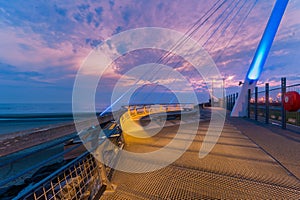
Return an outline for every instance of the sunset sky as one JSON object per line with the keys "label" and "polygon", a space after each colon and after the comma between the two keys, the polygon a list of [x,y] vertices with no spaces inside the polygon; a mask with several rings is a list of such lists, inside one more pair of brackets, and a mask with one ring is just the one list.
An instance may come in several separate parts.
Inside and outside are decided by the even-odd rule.
{"label": "sunset sky", "polygon": [[[77,71],[90,51],[112,35],[131,29],[145,27],[159,27],[171,29],[184,33],[217,1],[195,0],[153,0],[99,1],[91,0],[83,1],[66,0],[62,1],[14,0],[10,1],[0,0],[0,89],[1,93],[0,103],[36,103],[62,102],[69,103],[72,99],[72,89]],[[231,41],[232,36],[246,14],[254,4],[255,0],[228,0],[221,9],[216,12],[192,37],[197,41],[200,37],[199,43],[212,57],[226,81],[227,93],[238,91],[238,82],[243,81],[272,9],[275,1],[258,0],[254,8]],[[290,0],[261,77],[260,83],[270,82],[271,86],[279,85],[281,76],[287,77],[288,84],[300,83],[300,69],[299,65],[300,51],[300,0]],[[109,98],[112,85],[131,63],[121,63],[118,67],[114,67],[102,81],[103,102]],[[222,19],[226,19],[218,30],[217,25],[221,23]],[[240,9],[234,19],[233,15]],[[232,17],[233,21],[226,27]],[[141,52],[139,57],[143,58]]]}

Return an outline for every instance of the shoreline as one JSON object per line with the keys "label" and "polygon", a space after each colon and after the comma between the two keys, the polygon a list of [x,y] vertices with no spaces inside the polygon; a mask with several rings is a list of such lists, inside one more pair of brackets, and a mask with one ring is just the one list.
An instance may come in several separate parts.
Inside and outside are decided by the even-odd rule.
{"label": "shoreline", "polygon": [[85,113],[81,121],[75,125],[73,120],[69,122],[50,125],[32,129],[14,132],[6,134],[0,134],[0,157],[5,156],[22,150],[28,148],[44,143],[48,142],[55,139],[60,138],[73,133],[77,132],[77,128],[81,130],[99,124],[99,120],[103,121],[107,121],[112,120],[112,115],[107,115],[102,117],[98,117],[95,122],[95,118],[85,118],[92,115]]}
{"label": "shoreline", "polygon": [[[24,114],[0,114],[0,124],[1,128],[0,133],[0,140],[13,137],[19,135],[19,134],[24,135],[19,132],[30,132],[35,131],[39,129],[44,129],[51,128],[54,126],[62,126],[65,124],[74,122],[73,113],[26,113]],[[79,113],[79,116],[84,120],[91,116],[91,113],[86,113],[82,112],[84,113]],[[97,116],[100,113],[96,113]]]}

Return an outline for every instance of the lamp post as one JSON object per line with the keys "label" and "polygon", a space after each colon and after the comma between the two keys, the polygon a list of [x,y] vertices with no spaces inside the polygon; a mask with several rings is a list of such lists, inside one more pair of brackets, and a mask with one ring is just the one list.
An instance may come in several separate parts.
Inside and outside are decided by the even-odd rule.
{"label": "lamp post", "polygon": [[222,97],[222,108],[225,108],[225,77],[223,77],[222,80],[223,81],[222,88],[222,94],[223,92]]}
{"label": "lamp post", "polygon": [[[222,78],[216,79],[212,79],[211,84],[211,106],[213,107],[215,105],[214,98],[220,99],[219,100],[219,107],[221,107],[225,108],[225,83],[226,79],[225,76]],[[219,83],[215,82],[218,81]],[[221,89],[222,91],[222,92],[220,91]],[[221,83],[219,82],[222,81]],[[216,83],[218,84],[215,84]],[[216,93],[218,94],[215,94]]]}

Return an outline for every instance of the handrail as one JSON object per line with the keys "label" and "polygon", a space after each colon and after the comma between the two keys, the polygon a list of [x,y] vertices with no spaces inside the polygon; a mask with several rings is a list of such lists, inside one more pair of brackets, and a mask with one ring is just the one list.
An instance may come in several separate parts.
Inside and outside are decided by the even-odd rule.
{"label": "handrail", "polygon": [[[277,87],[275,88],[269,89],[269,92],[277,90],[281,90],[281,87]],[[300,86],[300,84],[295,84],[291,85],[285,87],[288,88]],[[258,94],[267,92],[264,90],[261,91],[259,91]],[[255,93],[251,93],[252,95]]]}
{"label": "handrail", "polygon": [[24,191],[23,193],[19,193],[15,198],[14,196],[13,200],[21,199],[19,198],[23,197],[29,193],[35,190],[41,185],[45,183],[49,180],[53,178],[61,172],[73,165],[77,162],[79,161],[89,154],[89,152],[87,151],[75,159],[73,160],[69,163],[63,166],[59,169],[54,172],[50,175],[46,177],[37,183],[32,186],[29,191]]}
{"label": "handrail", "polygon": [[13,176],[0,182],[0,185],[5,185],[11,181],[12,181],[33,170],[42,166],[43,166],[53,160],[77,148],[83,144],[79,144],[75,146],[62,152],[55,155],[39,163],[28,168]]}
{"label": "handrail", "polygon": [[[103,139],[99,138],[98,145],[88,151],[85,152],[78,157],[73,160],[52,173],[48,176],[44,178],[37,183],[36,183],[28,189],[28,188],[22,191],[15,197],[12,199],[18,199],[26,197],[36,190],[40,187],[44,187],[44,191],[45,191],[46,183],[50,181],[52,185],[52,183],[53,179],[57,177],[63,172],[69,168],[76,165],[78,163],[79,163],[92,152],[97,149],[99,145],[103,144],[108,138]],[[82,145],[83,144],[79,144],[75,146],[66,150],[65,151],[53,156],[42,162],[23,171],[22,174],[26,174],[27,172],[32,170],[33,169],[43,165],[48,162],[69,152],[72,151]],[[10,178],[10,179],[5,180],[5,182],[10,181],[17,178],[21,175],[21,173],[20,173],[15,176]],[[107,175],[103,174],[105,175],[99,175],[99,178],[103,184],[105,184],[105,180],[101,180]],[[93,139],[90,139],[83,142],[86,143],[93,141]],[[87,135],[93,132],[87,130],[86,131],[88,132],[83,134]],[[94,169],[96,170],[100,173],[102,173],[103,169],[102,171],[99,169]],[[97,168],[102,168],[99,166],[97,166]],[[81,190],[86,190],[83,188],[81,188]],[[72,179],[72,176],[68,177]],[[89,184],[87,181],[85,184]],[[62,193],[62,190],[58,191]],[[95,163],[95,165],[99,165],[97,164]],[[2,182],[5,184],[7,183]]]}
{"label": "handrail", "polygon": [[[22,177],[25,175],[30,173],[37,169],[39,169],[44,166],[47,166],[47,164],[61,157],[87,143],[94,141],[93,138],[88,138],[82,143],[78,144],[50,157],[27,168],[10,177],[0,181],[0,185],[3,187],[10,187],[9,183],[15,180],[22,181],[24,181]],[[64,143],[72,139],[77,138],[80,134],[80,137],[90,137],[90,134],[95,133],[92,131],[96,129],[95,128],[94,126],[86,128],[85,129],[74,135],[74,133],[66,137],[66,136],[52,140],[56,142],[45,143],[43,144],[44,146],[43,150],[46,150]],[[8,165],[17,161],[17,160],[31,156],[33,156],[37,153],[41,152],[41,148],[37,148],[39,149],[34,149],[21,155],[15,155],[12,159],[8,160],[1,164],[0,168],[2,168]],[[104,139],[99,137],[99,140],[101,140],[97,143],[102,144],[106,138]],[[99,130],[99,134],[101,133]],[[11,154],[12,155],[16,153]],[[92,130],[90,129],[93,128]],[[28,148],[29,149],[32,147]]]}
{"label": "handrail", "polygon": [[[47,159],[49,161],[45,163],[44,162],[44,161],[41,162],[36,165],[33,166],[35,167],[28,168],[20,173],[21,175],[17,174],[19,175],[18,177],[23,175],[29,172],[38,167],[40,167],[49,162],[77,148],[71,148],[66,150]],[[12,159],[0,164],[0,168],[2,168],[5,166],[10,164],[15,161],[19,159],[25,158],[33,155],[37,153],[40,153],[41,150],[40,149],[36,149],[27,153],[17,156]],[[58,141],[48,146],[44,147],[42,151],[45,150],[49,149],[60,144],[62,144],[65,142],[78,137],[80,135],[76,134],[76,135],[73,134],[69,137],[68,137],[62,141]],[[4,183],[5,179],[4,181],[0,182],[0,185],[4,185],[8,183],[6,182]],[[18,175],[15,175],[15,176],[8,178],[13,180],[17,178],[11,179],[14,177]],[[78,147],[84,144],[84,143],[83,143],[75,147]],[[86,132],[85,135],[88,135],[89,133],[90,132]],[[85,143],[87,142],[91,142],[89,141],[85,141]],[[59,138],[58,138],[54,140],[61,139]],[[27,170],[30,169],[32,170]],[[27,172],[24,172],[25,171]],[[25,173],[22,173],[23,172]]]}
{"label": "handrail", "polygon": [[287,88],[291,87],[295,87],[300,86],[300,84],[296,84],[292,85],[286,86]]}
{"label": "handrail", "polygon": [[[50,144],[45,143],[45,150],[56,146],[60,144],[64,144],[67,140],[73,139],[79,136],[82,137],[86,137],[86,140],[82,143],[76,145],[50,157],[20,172],[15,175],[4,180],[0,182],[0,185],[6,185],[11,181],[20,179],[20,177],[34,170],[46,165],[50,162],[76,149],[85,144],[95,140],[95,138],[90,138],[90,134],[96,133],[93,131],[97,131],[99,127],[98,128],[90,127],[85,129],[74,135],[73,134],[65,138],[64,137],[58,138],[57,137],[58,141],[53,142]],[[29,195],[40,195],[41,190],[47,190],[47,192],[51,192],[47,185],[52,184],[55,178],[69,168],[78,164],[83,166],[83,164],[78,163],[91,153],[87,151],[67,164],[61,167],[49,175],[33,185],[25,188],[15,197],[12,199],[19,199]],[[139,109],[143,115],[152,113],[156,113],[164,111],[165,112],[169,110],[174,110],[178,109],[178,106],[174,107],[174,105],[169,106],[167,105],[161,105],[156,109],[145,109],[145,107]],[[25,158],[39,152],[39,150],[37,149],[26,153],[22,155],[18,155],[5,163],[1,163],[0,167],[5,166],[21,158]],[[108,138],[97,137],[97,142],[98,144],[96,148],[107,140]],[[125,112],[119,120],[124,120],[125,116],[128,120],[132,117],[129,112]],[[59,188],[54,189],[57,196],[60,192],[63,192],[61,185],[59,190]],[[69,175],[63,180],[67,182],[62,184],[65,185],[68,181],[66,180],[73,177]],[[101,174],[100,178],[97,176],[101,181],[105,180]],[[114,156],[107,159],[116,159],[116,155],[113,155]],[[96,161],[88,161],[98,165]],[[79,189],[83,191],[87,189],[81,188]],[[90,184],[85,181],[84,184]],[[95,173],[93,172],[84,172],[87,173]],[[99,173],[103,174],[102,173],[101,169]],[[80,174],[81,177],[85,174]],[[105,151],[101,153],[105,154]],[[52,192],[51,195],[55,195]],[[57,185],[54,187],[58,187]],[[52,190],[54,191],[53,187]],[[99,170],[100,169],[94,169]]]}
{"label": "handrail", "polygon": [[[22,154],[13,158],[14,159],[7,160],[6,162],[0,163],[0,168],[1,168],[17,160],[22,158],[22,159],[32,155],[36,153],[38,153],[42,150],[38,149],[34,149],[36,150],[33,150],[24,154]],[[56,142],[45,146],[42,151],[44,151],[45,150],[53,147],[68,141],[77,137],[79,136],[75,133],[72,134],[68,137],[62,141],[58,141]],[[56,138],[58,139],[54,139],[57,140],[62,139],[60,138]],[[67,137],[65,136],[61,138]],[[14,154],[17,153],[16,151]]]}

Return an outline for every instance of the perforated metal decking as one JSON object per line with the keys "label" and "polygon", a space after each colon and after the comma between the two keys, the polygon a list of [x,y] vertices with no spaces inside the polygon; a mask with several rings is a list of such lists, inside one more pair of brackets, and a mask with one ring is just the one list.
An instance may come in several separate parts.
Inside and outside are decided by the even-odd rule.
{"label": "perforated metal decking", "polygon": [[[290,174],[282,166],[263,151],[260,147],[256,145],[234,127],[227,122],[219,139],[217,144],[209,155],[203,159],[199,159],[198,154],[208,127],[208,122],[200,122],[200,128],[192,144],[186,152],[176,161],[170,165],[157,171],[146,173],[128,173],[116,171],[111,182],[117,186],[114,192],[105,193],[101,199],[210,199],[214,198],[221,199],[300,199],[300,184],[298,179]],[[145,140],[139,143],[130,144],[126,146],[126,150],[136,152],[146,152],[155,150],[164,146],[173,138],[177,129],[177,125],[164,128],[160,133],[155,136],[156,139],[150,143]],[[152,164],[155,161],[145,160],[140,163]],[[187,131],[190,127],[186,125]],[[130,160],[124,161],[120,162],[130,162]]]}

